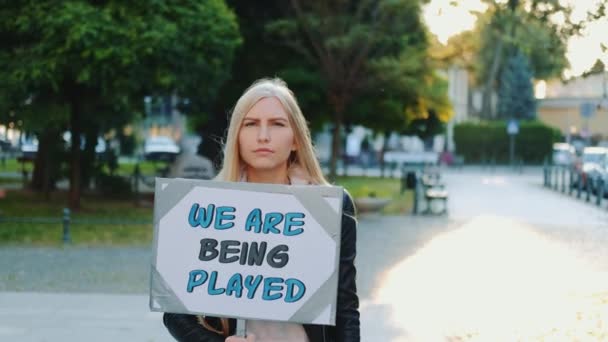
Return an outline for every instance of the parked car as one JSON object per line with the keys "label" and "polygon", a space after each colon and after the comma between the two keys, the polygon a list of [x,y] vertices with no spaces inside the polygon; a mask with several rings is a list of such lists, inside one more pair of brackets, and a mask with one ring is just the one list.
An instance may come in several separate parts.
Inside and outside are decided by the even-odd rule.
{"label": "parked car", "polygon": [[[97,142],[95,148],[95,150],[96,154],[100,155],[106,152],[107,147],[106,145],[106,141],[101,137],[97,137]],[[65,145],[67,149],[69,149],[71,145],[71,131],[67,131],[63,133],[63,139],[66,145]],[[81,150],[84,150],[85,146],[85,137],[81,136],[80,142],[80,146]]]}
{"label": "parked car", "polygon": [[165,161],[173,161],[181,151],[180,147],[176,143],[172,138],[165,136],[153,136],[146,139],[144,143],[144,157],[146,160]]}
{"label": "parked car", "polygon": [[553,143],[552,163],[555,165],[567,166],[571,165],[575,162],[576,156],[575,147],[567,143]]}
{"label": "parked car", "polygon": [[[602,170],[605,166],[607,161],[608,153],[608,149],[603,147],[587,147],[584,148],[581,160],[582,182],[583,187],[587,186],[587,181],[596,179],[598,177],[602,174]],[[592,191],[595,192],[595,184],[592,182],[590,185]]]}
{"label": "parked car", "polygon": [[32,137],[28,138],[22,137],[20,140],[18,147],[19,155],[18,153],[17,159],[20,161],[31,161],[35,160],[38,151],[38,147],[39,143],[37,137]]}
{"label": "parked car", "polygon": [[604,198],[608,198],[608,157],[604,158],[604,163],[599,171],[599,178],[601,179],[604,186]]}
{"label": "parked car", "polygon": [[[31,161],[35,161],[39,146],[39,141],[35,136],[27,138],[22,138],[20,143],[18,147],[20,152],[18,156],[18,160]],[[107,148],[105,140],[101,137],[97,137],[97,142],[95,147],[95,151],[98,156],[102,156],[106,152]],[[64,144],[64,148],[69,151],[71,143],[71,132],[67,131],[62,134]],[[85,144],[85,138],[81,136],[81,150],[84,150]]]}

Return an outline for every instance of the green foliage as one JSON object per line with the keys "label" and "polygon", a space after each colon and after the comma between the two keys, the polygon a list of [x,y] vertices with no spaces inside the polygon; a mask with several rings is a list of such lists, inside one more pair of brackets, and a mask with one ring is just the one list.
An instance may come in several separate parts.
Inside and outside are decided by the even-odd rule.
{"label": "green foliage", "polygon": [[356,97],[348,108],[348,120],[353,122],[362,124],[376,131],[395,130],[401,131],[406,129],[409,122],[414,116],[412,109],[417,108],[420,98],[426,87],[425,77],[431,73],[430,66],[427,62],[426,55],[426,41],[420,41],[415,45],[403,47],[402,53],[398,56],[387,56],[369,61],[370,74],[367,86],[360,91],[360,95]]}
{"label": "green foliage", "polygon": [[268,23],[284,16],[284,3],[273,0],[245,1],[236,0],[226,0],[227,4],[237,16],[240,31],[242,38],[242,45],[238,47],[231,65],[232,75],[217,91],[218,96],[206,99],[199,97],[199,111],[193,109],[189,119],[195,131],[203,137],[203,141],[199,148],[199,153],[209,158],[219,166],[221,159],[221,147],[218,142],[223,138],[227,127],[228,117],[237,100],[246,88],[254,81],[260,78],[278,76],[284,79],[297,96],[303,111],[308,121],[316,127],[320,126],[320,113],[328,112],[323,110],[325,100],[322,82],[309,61],[298,54],[294,54],[292,50],[280,41],[267,34],[265,28]]}
{"label": "green foliage", "polygon": [[[563,33],[558,26],[536,19],[515,24],[517,27],[514,46],[509,53],[513,53],[513,50],[518,50],[528,59],[533,76],[537,79],[548,79],[554,77],[560,77],[563,70],[569,66],[566,55],[567,49],[567,42],[570,36]],[[504,64],[508,63],[506,59]]]}
{"label": "green foliage", "polygon": [[474,61],[476,55],[479,48],[479,35],[477,31],[479,29],[478,26],[475,30],[463,31],[450,37],[445,45],[441,43],[435,35],[430,36],[431,45],[429,52],[431,56],[442,68],[446,69],[454,65],[468,70],[474,72],[475,68]]}
{"label": "green foliage", "polygon": [[[420,108],[420,99],[433,97],[427,91],[433,83],[433,69],[427,58],[428,39],[426,29],[421,19],[421,6],[424,1],[417,0],[347,1],[328,2],[323,0],[300,1],[292,0],[289,7],[291,15],[268,23],[265,28],[272,36],[281,41],[315,68],[324,87],[325,107],[332,110],[321,114],[338,129],[333,130],[333,142],[341,141],[339,128],[345,124],[364,124],[379,131],[404,129],[408,121],[408,108]],[[332,158],[330,164],[330,178],[334,177],[339,144],[335,142],[332,146]]]}
{"label": "green foliage", "polygon": [[131,183],[130,178],[128,178],[116,175],[109,175],[101,173],[96,178],[96,186],[99,192],[106,198],[128,198],[132,194]]}
{"label": "green foliage", "polygon": [[328,106],[325,91],[325,84],[323,79],[318,70],[309,65],[305,60],[301,60],[299,65],[293,65],[293,61],[297,61],[298,57],[295,57],[276,74],[285,80],[296,95],[299,103],[312,131],[320,129],[327,120],[331,110]]}
{"label": "green foliage", "polygon": [[[583,19],[574,19],[573,12],[573,6],[559,0],[523,0],[509,1],[483,0],[489,7],[488,11],[478,14],[478,19],[475,30],[475,34],[479,40],[477,47],[472,50],[477,50],[476,77],[479,83],[485,83],[492,74],[492,65],[498,60],[498,70],[495,76],[497,81],[506,64],[507,57],[513,55],[515,50],[520,50],[528,59],[535,79],[546,79],[554,77],[560,77],[562,72],[568,65],[566,55],[568,39],[582,32],[589,23],[605,18],[607,1],[603,0],[597,1],[594,9],[590,10]],[[496,49],[500,45],[506,46],[506,48]]]}
{"label": "green foliage", "polygon": [[136,139],[134,134],[126,135],[122,133],[118,135],[118,139],[120,144],[120,155],[131,156],[134,154],[136,146]]}
{"label": "green foliage", "polygon": [[429,118],[429,112],[433,111],[443,123],[448,122],[453,112],[447,95],[448,81],[433,70],[433,66],[428,58],[427,41],[419,41],[417,45],[405,46],[402,52],[397,58],[387,57],[372,61],[371,65],[372,71],[368,85],[353,102],[348,111],[352,120],[378,131],[394,130],[399,131],[412,130],[414,121],[423,121]]}
{"label": "green foliage", "polygon": [[602,60],[598,58],[590,69],[584,72],[583,72],[582,76],[584,77],[588,77],[588,76],[600,74],[606,71],[607,70]]}
{"label": "green foliage", "polygon": [[[222,0],[194,1],[196,0],[137,2],[109,1],[104,2],[76,0],[58,2],[48,0],[44,1],[2,1],[0,9],[0,32],[4,45],[0,53],[0,63],[4,66],[0,72],[0,101],[13,100],[0,104],[0,108],[12,109],[23,121],[26,130],[46,129],[48,121],[56,122],[56,128],[64,130],[69,126],[75,141],[81,133],[86,133],[88,146],[92,146],[98,135],[112,128],[119,128],[131,120],[137,111],[141,112],[143,94],[174,94],[192,98],[195,105],[216,95],[218,87],[228,78],[230,65],[235,49],[241,41],[235,16]],[[86,149],[82,161],[85,179],[91,168],[91,149]],[[79,167],[75,167],[70,183],[72,188],[78,188]],[[72,157],[72,166],[81,165],[76,148]],[[77,192],[74,192],[73,205],[77,206]]]}
{"label": "green foliage", "polygon": [[518,52],[516,55],[510,58],[501,78],[498,96],[498,113],[502,118],[527,119],[532,119],[536,117],[536,102],[532,80],[532,74],[529,68],[527,58]]}
{"label": "green foliage", "polygon": [[[467,122],[456,125],[454,129],[454,137],[457,153],[463,155],[466,161],[472,163],[494,161],[501,163],[509,162],[509,138],[506,127],[506,121],[478,122]],[[560,131],[537,121],[521,121],[519,133],[516,137],[515,153],[516,158],[520,158],[527,163],[540,163],[552,152],[552,144],[562,139]]]}
{"label": "green foliage", "polygon": [[426,117],[421,118],[417,118],[412,121],[409,126],[405,133],[409,135],[415,135],[425,141],[429,141],[431,139],[436,135],[444,133],[445,129],[445,125],[440,119],[435,110],[431,109]]}
{"label": "green foliage", "polygon": [[[567,40],[573,35],[573,24],[570,20],[570,8],[562,5],[556,0],[539,0],[500,2],[488,0],[489,10],[478,15],[477,31],[479,35],[477,79],[482,83],[492,76],[492,68],[494,63],[498,62],[497,80],[506,66],[508,56],[514,55],[515,50],[521,51],[529,60],[534,76],[539,79],[544,79],[559,76],[564,68],[568,65],[566,57]],[[549,19],[560,15],[568,20],[562,24],[558,24]],[[499,44],[505,47],[498,49]]]}
{"label": "green foliage", "polygon": [[[87,108],[98,115],[106,113],[126,115],[127,104],[136,105],[141,103],[140,94],[153,92],[170,91],[207,97],[213,96],[219,84],[227,78],[234,49],[240,42],[236,18],[221,0],[183,1],[178,2],[158,1],[143,4],[123,2],[64,1],[57,4],[53,1],[13,2],[0,12],[0,35],[11,38],[0,56],[4,69],[3,76],[8,85],[21,84],[25,96],[34,95],[33,104],[37,103],[39,97],[47,97],[60,104],[71,98],[75,87],[84,87],[90,91],[85,91]],[[99,104],[105,104],[107,108],[98,109]],[[204,79],[206,87],[199,86]]]}

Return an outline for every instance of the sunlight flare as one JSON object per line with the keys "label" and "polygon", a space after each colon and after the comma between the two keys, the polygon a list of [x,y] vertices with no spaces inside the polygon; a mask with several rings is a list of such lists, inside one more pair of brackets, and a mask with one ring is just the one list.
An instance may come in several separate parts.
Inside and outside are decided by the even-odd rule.
{"label": "sunlight flare", "polygon": [[608,275],[595,270],[565,247],[547,239],[524,224],[503,218],[485,216],[475,218],[459,229],[435,238],[415,254],[396,265],[385,274],[374,296],[375,304],[391,304],[393,325],[404,328],[408,336],[416,340],[432,340],[503,341],[601,337],[608,338]]}

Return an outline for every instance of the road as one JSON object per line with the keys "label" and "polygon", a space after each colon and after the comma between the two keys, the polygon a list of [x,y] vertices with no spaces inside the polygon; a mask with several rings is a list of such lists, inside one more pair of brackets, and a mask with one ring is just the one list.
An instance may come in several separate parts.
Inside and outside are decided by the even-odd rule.
{"label": "road", "polygon": [[359,268],[361,272],[362,332],[364,341],[570,341],[608,341],[608,210],[605,204],[600,208],[541,186],[542,180],[539,170],[528,170],[521,174],[505,169],[501,170],[466,169],[462,171],[449,171],[444,177],[450,193],[448,216],[436,218],[424,217],[363,217],[359,238]]}

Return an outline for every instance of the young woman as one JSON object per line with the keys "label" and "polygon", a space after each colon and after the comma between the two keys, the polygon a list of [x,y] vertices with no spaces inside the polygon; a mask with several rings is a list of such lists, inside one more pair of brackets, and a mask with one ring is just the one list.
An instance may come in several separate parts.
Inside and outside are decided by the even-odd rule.
{"label": "young woman", "polygon": [[[308,127],[294,95],[281,79],[263,79],[257,81],[248,88],[237,102],[232,114],[225,144],[223,165],[216,179],[223,181],[286,184],[304,184],[327,185],[314,152]],[[247,338],[233,336],[237,320],[231,319],[168,313],[164,313],[164,324],[177,341],[250,342],[282,341],[305,342],[341,342],[360,341],[358,302],[355,280],[356,272],[354,264],[356,253],[356,224],[354,204],[346,191],[343,196],[343,204],[336,326],[329,326],[262,321],[247,321]]]}

